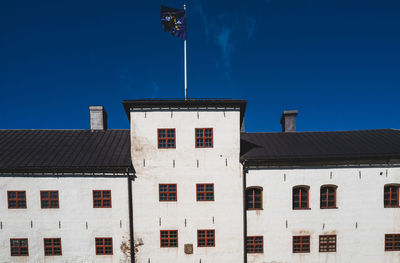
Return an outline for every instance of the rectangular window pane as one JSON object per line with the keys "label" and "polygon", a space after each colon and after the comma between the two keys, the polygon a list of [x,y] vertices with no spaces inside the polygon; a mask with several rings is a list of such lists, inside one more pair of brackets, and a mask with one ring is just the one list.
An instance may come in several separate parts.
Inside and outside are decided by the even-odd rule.
{"label": "rectangular window pane", "polygon": [[112,205],[111,200],[111,190],[94,190],[93,193],[93,207],[96,208],[111,208]]}
{"label": "rectangular window pane", "polygon": [[158,129],[158,148],[175,148],[175,142],[176,136],[175,129]]}

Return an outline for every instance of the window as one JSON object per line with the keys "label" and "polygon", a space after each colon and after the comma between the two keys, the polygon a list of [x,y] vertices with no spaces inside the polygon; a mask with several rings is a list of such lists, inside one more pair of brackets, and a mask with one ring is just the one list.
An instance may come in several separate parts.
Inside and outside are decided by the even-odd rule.
{"label": "window", "polygon": [[400,234],[386,234],[385,237],[385,251],[400,251]]}
{"label": "window", "polygon": [[178,247],[178,231],[176,230],[161,230],[160,233],[160,246],[163,247]]}
{"label": "window", "polygon": [[61,244],[61,239],[59,238],[44,238],[44,248],[45,256],[53,256],[62,255]]}
{"label": "window", "polygon": [[336,208],[336,188],[338,187],[331,185],[323,185],[325,186],[321,186],[320,193],[320,207],[321,209]]}
{"label": "window", "polygon": [[293,188],[293,209],[308,209],[309,207],[309,188],[305,186],[298,186]]}
{"label": "window", "polygon": [[42,191],[40,192],[41,200],[41,208],[59,208],[59,202],[58,191]]}
{"label": "window", "polygon": [[214,201],[214,185],[212,184],[197,184],[196,187],[196,191],[197,201]]}
{"label": "window", "polygon": [[248,236],[247,239],[246,247],[247,253],[263,253],[263,236]]}
{"label": "window", "polygon": [[10,239],[10,242],[11,256],[28,256],[28,239]]}
{"label": "window", "polygon": [[7,192],[8,198],[8,208],[12,209],[19,208],[26,208],[26,192],[24,191],[9,191]]}
{"label": "window", "polygon": [[336,235],[320,235],[319,238],[319,252],[336,252]]}
{"label": "window", "polygon": [[213,129],[211,128],[196,128],[195,130],[196,144],[196,148],[212,148],[213,146]]}
{"label": "window", "polygon": [[177,185],[175,184],[160,184],[159,187],[159,201],[177,201]]}
{"label": "window", "polygon": [[111,190],[94,190],[93,193],[93,207],[96,208],[111,208]]}
{"label": "window", "polygon": [[112,238],[95,238],[96,251],[96,255],[112,255],[113,253]]}
{"label": "window", "polygon": [[175,135],[175,129],[158,129],[158,148],[176,148],[175,141],[176,140]]}
{"label": "window", "polygon": [[246,202],[247,210],[258,210],[262,209],[262,188],[260,187],[251,187],[246,189]]}
{"label": "window", "polygon": [[399,207],[399,186],[397,185],[385,185],[384,190],[384,207],[388,208],[393,207]]}
{"label": "window", "polygon": [[198,246],[199,247],[215,247],[215,230],[198,230],[197,234]]}
{"label": "window", "polygon": [[310,251],[310,236],[293,236],[293,253],[309,253]]}

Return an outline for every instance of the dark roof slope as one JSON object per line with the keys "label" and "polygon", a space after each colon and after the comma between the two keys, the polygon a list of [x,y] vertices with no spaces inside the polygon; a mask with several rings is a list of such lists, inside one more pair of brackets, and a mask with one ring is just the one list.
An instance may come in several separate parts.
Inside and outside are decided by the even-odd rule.
{"label": "dark roof slope", "polygon": [[333,132],[300,132],[286,133],[282,132],[276,133],[241,133],[241,160],[254,160],[272,162],[301,161],[340,160],[381,159],[400,158],[400,131],[391,129],[384,129],[380,130],[341,131]]}
{"label": "dark roof slope", "polygon": [[129,130],[110,130],[102,131],[80,130],[0,130],[0,172],[25,172],[29,173],[38,172],[124,172],[127,168],[131,167],[130,152],[130,134]]}

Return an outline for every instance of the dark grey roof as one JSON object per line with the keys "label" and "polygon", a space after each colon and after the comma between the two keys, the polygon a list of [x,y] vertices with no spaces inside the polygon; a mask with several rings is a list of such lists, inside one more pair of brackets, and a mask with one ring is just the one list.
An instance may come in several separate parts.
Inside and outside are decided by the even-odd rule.
{"label": "dark grey roof", "polygon": [[296,132],[286,133],[282,132],[268,133],[241,133],[241,159],[250,161],[275,162],[327,161],[332,160],[343,161],[367,159],[385,159],[400,158],[400,131],[391,129],[384,129],[380,130],[339,131],[331,132]]}
{"label": "dark grey roof", "polygon": [[247,102],[246,100],[226,99],[199,98],[198,98],[193,98],[189,99],[145,99],[129,100],[125,100],[122,102],[129,120],[131,115],[129,113],[131,108],[168,108],[166,107],[175,108],[196,108],[219,107],[240,107],[240,123],[242,124],[246,107]]}
{"label": "dark grey roof", "polygon": [[131,166],[130,151],[130,134],[129,130],[110,130],[102,131],[80,130],[0,130],[0,172],[24,172],[28,173],[41,172],[124,172]]}

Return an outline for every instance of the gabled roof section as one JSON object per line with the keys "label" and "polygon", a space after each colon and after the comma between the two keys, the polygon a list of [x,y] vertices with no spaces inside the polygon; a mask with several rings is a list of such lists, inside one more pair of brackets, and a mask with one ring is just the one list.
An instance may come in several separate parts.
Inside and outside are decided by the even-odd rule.
{"label": "gabled roof section", "polygon": [[130,120],[130,109],[135,108],[144,109],[149,108],[153,109],[158,108],[158,109],[171,108],[204,109],[202,108],[240,108],[240,119],[242,124],[245,112],[247,102],[246,100],[224,99],[213,99],[205,98],[203,99],[149,99],[127,100],[123,100],[123,105],[129,120]]}
{"label": "gabled roof section", "polygon": [[400,159],[400,131],[391,129],[383,129],[379,130],[340,131],[328,132],[299,132],[287,133],[283,132],[267,133],[241,133],[241,159],[254,162],[296,162],[319,161],[343,161],[381,159]]}
{"label": "gabled roof section", "polygon": [[130,130],[108,130],[102,131],[80,130],[0,130],[0,173],[34,173],[55,172],[59,173],[68,172],[87,172],[91,173],[100,172],[118,173],[125,172],[132,166],[130,156]]}

